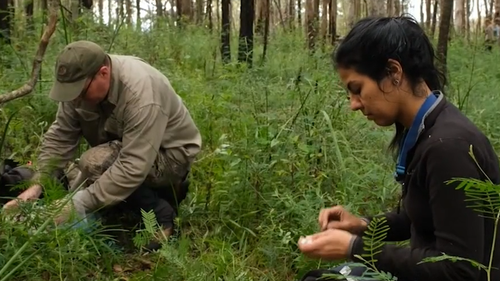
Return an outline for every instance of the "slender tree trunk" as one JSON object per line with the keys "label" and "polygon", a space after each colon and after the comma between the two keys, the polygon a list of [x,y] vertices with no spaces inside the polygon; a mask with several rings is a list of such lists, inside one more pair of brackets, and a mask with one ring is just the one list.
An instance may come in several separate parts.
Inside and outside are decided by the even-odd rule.
{"label": "slender tree trunk", "polygon": [[238,61],[247,63],[249,67],[252,67],[253,57],[253,29],[255,12],[254,5],[254,0],[240,0],[240,25],[239,44]]}
{"label": "slender tree trunk", "polygon": [[222,28],[221,35],[221,49],[222,59],[223,63],[228,63],[231,61],[230,42],[230,0],[222,0],[221,4],[222,8]]}
{"label": "slender tree trunk", "polygon": [[447,73],[447,50],[449,38],[450,25],[451,21],[451,17],[453,10],[453,0],[442,0],[441,12],[440,17],[439,31],[437,47],[437,52],[438,64],[440,69],[443,73]]}
{"label": "slender tree trunk", "polygon": [[[34,0],[27,0],[27,2],[25,4],[25,10],[27,29],[29,30],[33,30],[34,28],[33,16],[34,8]],[[6,2],[8,1],[2,0],[0,0],[0,1],[4,1]]]}
{"label": "slender tree trunk", "polygon": [[337,27],[337,0],[330,0],[329,7],[329,16],[330,14],[329,29],[330,41],[332,45],[335,45],[337,34],[336,35]]}
{"label": "slender tree trunk", "polygon": [[437,24],[437,16],[439,8],[439,1],[441,0],[434,0],[434,3],[432,15],[431,31],[431,35],[433,39],[434,38]]}
{"label": "slender tree trunk", "polygon": [[10,40],[11,32],[11,19],[13,16],[13,5],[12,1],[0,0],[0,38],[3,43],[11,45],[11,38]]}
{"label": "slender tree trunk", "polygon": [[266,17],[264,27],[264,36],[262,59],[262,63],[264,63],[266,58],[267,51],[268,45],[269,30],[270,20],[270,8],[269,10],[270,4],[270,0],[258,0],[266,3],[267,10],[266,11]]}
{"label": "slender tree trunk", "polygon": [[212,8],[212,0],[207,0],[206,12],[208,23],[208,27],[211,33],[213,30]]}

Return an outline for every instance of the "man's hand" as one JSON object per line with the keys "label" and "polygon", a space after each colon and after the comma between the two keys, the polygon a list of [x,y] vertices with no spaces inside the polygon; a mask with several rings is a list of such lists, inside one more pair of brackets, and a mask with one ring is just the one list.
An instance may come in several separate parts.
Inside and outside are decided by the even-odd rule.
{"label": "man's hand", "polygon": [[38,199],[42,192],[42,188],[40,185],[36,184],[30,187],[19,195],[16,199],[11,200],[4,205],[3,208],[5,210],[11,210],[17,207],[19,202],[17,201],[26,201]]}

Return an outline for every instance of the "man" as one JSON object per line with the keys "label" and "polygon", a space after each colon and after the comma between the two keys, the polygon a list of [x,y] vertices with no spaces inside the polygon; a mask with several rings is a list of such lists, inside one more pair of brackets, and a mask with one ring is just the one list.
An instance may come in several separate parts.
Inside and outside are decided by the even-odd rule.
{"label": "man", "polygon": [[[172,233],[176,209],[174,205],[184,199],[187,189],[185,182],[192,163],[201,149],[201,135],[190,114],[166,77],[160,72],[139,58],[128,56],[106,54],[100,46],[90,41],[77,41],[66,46],[58,56],[55,68],[56,80],[48,96],[59,103],[56,119],[45,134],[38,160],[39,172],[34,176],[35,184],[21,194],[18,199],[27,200],[39,197],[43,193],[40,181],[42,175],[54,175],[54,171],[60,171],[72,159],[78,146],[80,136],[84,137],[92,148],[83,154],[79,163],[81,174],[70,189],[76,188],[85,179],[90,185],[75,194],[72,201],[75,209],[82,216],[101,208],[122,204],[140,214],[140,209],[147,211],[154,210],[157,220],[168,237]],[[15,206],[17,201],[10,201],[5,208]],[[59,220],[64,221],[66,215],[64,211]],[[160,246],[154,243],[153,247]]]}

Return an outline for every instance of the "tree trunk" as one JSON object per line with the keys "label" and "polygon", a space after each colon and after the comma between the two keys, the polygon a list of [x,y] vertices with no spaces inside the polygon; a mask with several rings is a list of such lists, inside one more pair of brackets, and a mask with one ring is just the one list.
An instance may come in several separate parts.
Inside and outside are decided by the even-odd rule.
{"label": "tree trunk", "polygon": [[142,28],[142,23],[140,11],[140,4],[141,0],[136,0],[136,28],[137,30],[141,30]]}
{"label": "tree trunk", "polygon": [[320,26],[321,39],[324,41],[326,41],[327,36],[328,32],[328,24],[329,20],[328,7],[330,0],[322,0],[322,5],[321,10],[322,14],[321,19],[321,28]]}
{"label": "tree trunk", "polygon": [[299,27],[302,27],[302,11],[301,13],[302,7],[302,0],[298,0],[297,3],[297,11],[298,23]]}
{"label": "tree trunk", "polygon": [[[495,22],[499,22],[500,20],[500,0],[496,0],[495,3],[494,13],[494,17],[493,17]],[[493,0],[491,0],[491,3],[493,3]]]}
{"label": "tree trunk", "polygon": [[[211,33],[213,30],[212,8],[212,0],[207,0],[206,12],[208,23],[208,27]],[[219,0],[215,0],[217,1]]]}
{"label": "tree trunk", "polygon": [[437,22],[437,17],[439,6],[439,0],[434,0],[434,3],[432,15],[431,30],[431,34],[432,38],[434,38]]}
{"label": "tree trunk", "polygon": [[317,27],[318,21],[319,0],[306,0],[306,24],[307,44],[310,51],[313,51],[315,47],[315,42],[317,37],[318,29]]}
{"label": "tree trunk", "polygon": [[241,0],[240,5],[240,27],[239,42],[238,61],[247,63],[249,67],[252,67],[253,57],[253,28],[255,11],[254,6],[254,0]]}
{"label": "tree trunk", "polygon": [[401,4],[400,0],[394,0],[394,12],[396,16],[400,16],[401,12]]}
{"label": "tree trunk", "polygon": [[14,5],[15,4],[10,1],[2,0],[0,0],[0,39],[2,39],[3,43],[7,44],[11,44],[10,34],[11,36],[11,18],[13,17],[14,13]]}
{"label": "tree trunk", "polygon": [[133,0],[125,0],[126,14],[126,23],[129,27],[131,25],[132,21],[132,5],[131,1]]}
{"label": "tree trunk", "polygon": [[268,45],[269,30],[270,20],[270,8],[269,10],[270,4],[270,0],[258,0],[266,3],[267,10],[266,11],[266,17],[264,27],[264,34],[262,59],[262,63],[264,63],[266,58],[267,51]]}
{"label": "tree trunk", "polygon": [[465,33],[465,1],[463,0],[455,0],[455,27],[457,34],[461,35],[462,37]]}
{"label": "tree trunk", "polygon": [[329,7],[329,13],[330,17],[329,26],[329,31],[330,41],[332,45],[335,45],[337,34],[336,35],[337,25],[337,0],[330,0]]}
{"label": "tree trunk", "polygon": [[437,47],[437,52],[438,66],[441,71],[446,75],[447,71],[447,64],[446,66],[447,58],[447,49],[449,36],[451,17],[453,10],[453,0],[441,0],[441,8],[440,19],[438,40]]}
{"label": "tree trunk", "polygon": [[289,0],[288,11],[288,22],[290,30],[293,30],[295,25],[294,26],[295,14],[295,0]]}
{"label": "tree trunk", "polygon": [[203,14],[203,0],[196,0],[196,17],[196,22],[199,26],[200,25],[202,24],[204,15]]}
{"label": "tree trunk", "polygon": [[[25,10],[27,29],[29,30],[33,30],[34,28],[33,16],[34,8],[34,0],[26,0],[25,5]],[[4,1],[2,2],[6,2],[8,1]],[[1,1],[3,0],[0,0]]]}
{"label": "tree trunk", "polygon": [[102,25],[104,24],[104,17],[103,0],[99,0],[98,4],[99,20],[99,24]]}
{"label": "tree trunk", "polygon": [[[425,4],[426,12],[426,19],[425,26],[428,32],[429,31],[431,30],[432,14],[432,0],[426,0],[426,6]],[[439,0],[435,0],[433,1],[437,1]]]}
{"label": "tree trunk", "polygon": [[259,35],[263,35],[266,17],[266,11],[270,9],[268,9],[268,4],[266,4],[270,1],[261,0],[257,0],[256,5],[256,26],[255,33]]}
{"label": "tree trunk", "polygon": [[221,49],[222,59],[223,63],[228,63],[231,61],[230,42],[230,0],[222,0],[221,3],[222,12],[221,45]]}

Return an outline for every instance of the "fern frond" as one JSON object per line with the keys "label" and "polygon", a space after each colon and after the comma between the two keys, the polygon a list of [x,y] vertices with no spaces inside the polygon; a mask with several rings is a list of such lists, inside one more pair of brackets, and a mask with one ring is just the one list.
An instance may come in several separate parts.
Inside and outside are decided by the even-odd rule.
{"label": "fern frond", "polygon": [[377,217],[372,219],[365,232],[363,236],[364,249],[365,253],[361,256],[369,263],[374,267],[374,265],[377,261],[375,257],[377,255],[381,252],[384,245],[384,240],[386,239],[389,228],[385,217]]}
{"label": "fern frond", "polygon": [[139,248],[145,245],[153,238],[154,238],[155,234],[157,231],[158,227],[156,218],[155,214],[153,210],[151,210],[147,212],[142,209],[141,208],[141,213],[144,225],[144,230],[140,231],[142,230],[137,231],[137,233],[133,238],[133,242],[135,247]]}
{"label": "fern frond", "polygon": [[500,211],[500,186],[496,185],[489,181],[482,181],[477,179],[455,178],[454,179],[447,181],[446,184],[450,184],[459,183],[455,188],[464,190],[466,197],[467,206],[487,218],[495,219]]}
{"label": "fern frond", "polygon": [[156,232],[157,228],[157,222],[155,214],[153,210],[151,210],[148,212],[147,212],[142,209],[141,208],[141,212],[146,231],[150,234],[154,234]]}
{"label": "fern frond", "polygon": [[417,265],[428,262],[435,262],[444,261],[448,260],[453,262],[462,261],[466,261],[472,264],[473,266],[483,270],[488,270],[488,267],[482,264],[470,259],[460,257],[452,256],[442,253],[442,256],[430,257],[425,258],[417,264]]}

